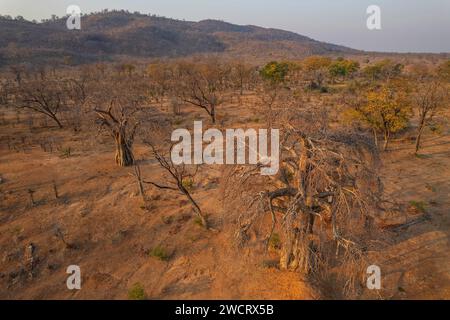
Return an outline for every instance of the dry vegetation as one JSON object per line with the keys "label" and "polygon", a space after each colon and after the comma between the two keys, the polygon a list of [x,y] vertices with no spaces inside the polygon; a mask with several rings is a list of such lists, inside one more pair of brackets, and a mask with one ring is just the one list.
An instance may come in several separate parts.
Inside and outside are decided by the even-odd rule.
{"label": "dry vegetation", "polygon": [[[449,85],[450,61],[428,59],[355,61],[351,59],[313,56],[306,59],[255,65],[215,58],[166,60],[150,63],[93,64],[77,67],[31,69],[23,67],[5,68],[0,77],[0,248],[0,298],[303,298],[413,298],[450,297],[448,271],[449,197]],[[260,176],[259,166],[179,166],[172,163],[170,133],[177,128],[192,128],[193,120],[203,120],[205,128],[279,128],[281,133],[280,172],[274,176]],[[365,289],[365,269],[373,263],[382,266],[383,289],[375,293]],[[66,266],[79,263],[83,275],[82,291],[70,291],[65,288]]]}

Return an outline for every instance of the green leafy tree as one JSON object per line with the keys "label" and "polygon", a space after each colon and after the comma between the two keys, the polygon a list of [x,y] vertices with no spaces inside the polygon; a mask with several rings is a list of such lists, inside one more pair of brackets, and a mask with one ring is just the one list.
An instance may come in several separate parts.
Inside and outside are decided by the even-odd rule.
{"label": "green leafy tree", "polygon": [[348,60],[340,58],[330,64],[329,69],[330,74],[334,79],[337,78],[346,79],[344,78],[350,77],[356,73],[360,67],[358,62],[356,61]]}
{"label": "green leafy tree", "polygon": [[386,151],[392,134],[398,132],[407,127],[411,114],[411,107],[408,100],[406,90],[402,87],[396,88],[391,85],[386,85],[377,91],[372,91],[368,93],[366,103],[347,111],[347,116],[351,119],[361,121],[373,129],[376,144],[378,145],[377,132],[382,132],[384,139],[384,143],[383,150]]}
{"label": "green leafy tree", "polygon": [[288,74],[289,70],[289,64],[284,62],[282,62],[272,61],[267,64],[260,70],[260,74],[263,79],[268,80],[273,83],[280,83],[284,82]]}

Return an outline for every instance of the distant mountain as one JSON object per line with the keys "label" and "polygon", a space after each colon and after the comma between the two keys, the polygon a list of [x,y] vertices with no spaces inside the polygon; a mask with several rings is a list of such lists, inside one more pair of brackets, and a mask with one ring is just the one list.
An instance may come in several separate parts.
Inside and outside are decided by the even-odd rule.
{"label": "distant mountain", "polygon": [[215,20],[206,20],[198,22],[183,21],[122,11],[106,11],[81,16],[81,30],[67,30],[65,18],[54,19],[39,23],[35,23],[20,19],[10,19],[0,16],[0,66],[25,62],[33,64],[62,63],[76,64],[103,60],[114,60],[125,57],[139,58],[185,57],[190,55],[214,53],[235,57],[252,59],[283,58],[293,58],[316,54],[354,54],[360,51],[345,47],[317,41],[301,35],[291,32],[254,26],[241,26]]}

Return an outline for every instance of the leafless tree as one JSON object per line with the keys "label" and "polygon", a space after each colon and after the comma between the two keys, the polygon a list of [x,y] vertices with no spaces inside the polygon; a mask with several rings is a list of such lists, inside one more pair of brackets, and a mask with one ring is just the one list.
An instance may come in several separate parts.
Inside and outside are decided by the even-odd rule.
{"label": "leafless tree", "polygon": [[182,100],[187,103],[205,110],[211,119],[212,123],[216,123],[216,108],[223,102],[222,91],[224,83],[224,71],[219,64],[207,63],[198,65],[189,63],[179,64],[179,70],[181,78],[179,85],[179,94]]}
{"label": "leafless tree", "polygon": [[413,94],[413,101],[417,110],[419,118],[419,123],[417,131],[415,146],[415,151],[417,154],[420,148],[422,135],[425,128],[428,124],[430,124],[438,111],[443,108],[448,98],[448,94],[444,86],[440,83],[434,80],[423,79],[417,86]]}
{"label": "leafless tree", "polygon": [[248,85],[252,76],[256,72],[255,68],[251,66],[241,62],[237,62],[232,65],[231,70],[231,77],[234,83],[234,85],[239,91],[239,93],[242,97],[244,90]]}
{"label": "leafless tree", "polygon": [[[320,122],[314,120],[318,115],[302,110],[301,114],[290,111],[283,121],[276,124],[282,131],[279,175],[273,176],[261,176],[258,167],[238,166],[231,169],[225,174],[225,202],[228,212],[239,212],[236,238],[239,244],[243,245],[249,240],[251,232],[267,246],[275,232],[280,235],[281,243],[279,266],[283,269],[296,270],[307,276],[318,275],[334,267],[357,266],[363,256],[366,244],[364,240],[368,227],[372,225],[373,215],[372,204],[376,203],[381,189],[376,174],[376,149],[371,144],[370,139],[345,132],[333,132],[321,126]],[[349,277],[344,281],[350,288],[361,274],[344,274]]]}
{"label": "leafless tree", "polygon": [[167,140],[170,135],[169,123],[167,122],[164,128],[159,124],[148,130],[148,132],[144,141],[150,148],[153,158],[156,159],[160,167],[165,171],[166,175],[165,182],[161,183],[156,181],[148,180],[143,180],[144,183],[152,185],[158,189],[178,192],[185,196],[192,206],[195,213],[200,220],[202,225],[207,229],[209,228],[206,218],[197,202],[193,198],[186,183],[188,181],[192,181],[198,170],[198,165],[174,164],[171,158],[171,154],[174,143]]}
{"label": "leafless tree", "polygon": [[127,81],[118,81],[116,82],[111,82],[110,85],[106,84],[97,93],[92,102],[97,119],[96,121],[100,128],[106,130],[114,140],[116,149],[115,158],[115,162],[120,166],[130,166],[134,164],[134,157],[132,148],[137,131],[143,119],[145,119],[145,112],[150,110],[144,107],[146,99],[144,94],[137,84],[133,85]]}
{"label": "leafless tree", "polygon": [[67,93],[66,82],[59,79],[52,79],[44,77],[39,79],[26,81],[22,80],[21,85],[14,88],[14,98],[12,102],[15,107],[21,109],[29,109],[51,118],[61,129],[63,126],[58,116],[60,111],[67,105]]}

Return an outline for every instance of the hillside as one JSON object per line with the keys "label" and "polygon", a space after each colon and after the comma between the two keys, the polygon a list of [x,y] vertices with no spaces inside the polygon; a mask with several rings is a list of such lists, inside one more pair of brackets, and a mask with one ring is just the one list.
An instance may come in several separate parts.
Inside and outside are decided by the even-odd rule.
{"label": "hillside", "polygon": [[359,52],[349,48],[317,41],[301,35],[291,32],[254,26],[242,26],[214,20],[208,20],[193,22],[119,11],[111,11],[82,16],[81,30],[67,30],[66,25],[66,17],[35,23],[24,20],[14,20],[0,17],[0,66],[26,62],[32,64],[44,64],[48,63],[73,64],[117,59],[124,56],[135,59],[148,58],[181,57],[196,54],[218,53],[235,57],[258,58],[295,58],[315,54],[349,54]]}

